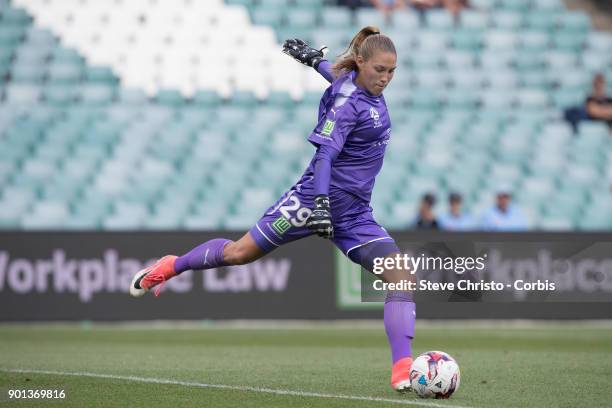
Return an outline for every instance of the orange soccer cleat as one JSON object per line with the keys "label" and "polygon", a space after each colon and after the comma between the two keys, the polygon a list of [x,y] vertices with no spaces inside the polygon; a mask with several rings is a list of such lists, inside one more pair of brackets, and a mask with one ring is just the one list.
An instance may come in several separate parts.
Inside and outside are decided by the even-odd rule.
{"label": "orange soccer cleat", "polygon": [[413,359],[410,357],[406,357],[401,359],[394,363],[392,367],[392,371],[391,384],[392,388],[399,392],[405,392],[410,391],[411,387],[410,374],[410,370],[412,365]]}
{"label": "orange soccer cleat", "polygon": [[156,261],[153,265],[139,271],[135,275],[130,286],[130,294],[135,297],[139,297],[145,294],[145,292],[150,291],[153,287],[158,286],[154,293],[158,297],[164,282],[177,275],[174,269],[174,263],[178,256],[171,255],[167,255]]}

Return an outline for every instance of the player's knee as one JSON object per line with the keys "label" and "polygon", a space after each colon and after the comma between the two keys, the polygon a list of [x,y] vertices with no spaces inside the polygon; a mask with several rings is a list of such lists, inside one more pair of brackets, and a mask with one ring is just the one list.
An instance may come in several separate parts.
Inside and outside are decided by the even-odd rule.
{"label": "player's knee", "polygon": [[231,242],[225,247],[224,256],[224,261],[229,265],[242,265],[253,261],[253,256],[250,252],[245,246],[241,245],[237,242]]}

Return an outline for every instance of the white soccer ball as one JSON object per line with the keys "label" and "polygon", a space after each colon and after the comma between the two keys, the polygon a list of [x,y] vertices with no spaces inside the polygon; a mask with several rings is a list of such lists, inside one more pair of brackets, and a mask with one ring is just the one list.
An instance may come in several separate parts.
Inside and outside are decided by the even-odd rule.
{"label": "white soccer ball", "polygon": [[440,351],[429,351],[422,354],[414,360],[410,372],[411,387],[415,391],[417,395],[423,398],[448,398],[459,388],[460,380],[460,370],[458,364],[451,356],[444,352]]}

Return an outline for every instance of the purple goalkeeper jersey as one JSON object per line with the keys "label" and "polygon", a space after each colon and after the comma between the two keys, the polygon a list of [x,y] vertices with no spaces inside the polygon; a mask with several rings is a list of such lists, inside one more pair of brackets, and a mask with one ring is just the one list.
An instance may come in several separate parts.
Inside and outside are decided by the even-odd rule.
{"label": "purple goalkeeper jersey", "polygon": [[[335,190],[347,191],[369,203],[376,176],[382,167],[385,151],[391,135],[391,123],[383,95],[374,96],[354,82],[357,74],[353,71],[338,78],[327,88],[320,102],[318,120],[318,124],[307,139],[316,146],[327,145],[337,150],[339,154],[332,164],[330,187],[330,194]],[[312,183],[314,172],[314,164],[312,160],[298,184]]]}

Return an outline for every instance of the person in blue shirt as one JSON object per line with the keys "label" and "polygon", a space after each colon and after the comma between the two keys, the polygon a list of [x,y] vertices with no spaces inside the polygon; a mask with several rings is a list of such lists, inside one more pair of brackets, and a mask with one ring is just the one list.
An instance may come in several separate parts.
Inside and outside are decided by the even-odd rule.
{"label": "person in blue shirt", "polygon": [[527,227],[527,220],[520,208],[511,203],[512,196],[508,189],[502,188],[496,193],[496,204],[492,207],[484,211],[481,222],[481,229],[487,231],[524,231]]}
{"label": "person in blue shirt", "polygon": [[473,230],[475,225],[473,217],[462,210],[462,202],[463,200],[461,194],[453,192],[449,196],[449,212],[439,217],[438,222],[441,229],[452,231],[462,231]]}

